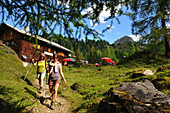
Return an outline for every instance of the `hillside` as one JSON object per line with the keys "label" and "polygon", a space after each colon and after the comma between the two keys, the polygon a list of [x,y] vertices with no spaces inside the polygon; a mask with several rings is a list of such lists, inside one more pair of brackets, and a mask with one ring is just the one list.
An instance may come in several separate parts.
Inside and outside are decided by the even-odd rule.
{"label": "hillside", "polygon": [[[63,66],[63,72],[67,81],[67,85],[61,80],[61,86],[59,89],[59,93],[56,102],[56,108],[58,105],[58,109],[63,110],[67,109],[65,105],[67,105],[67,102],[61,100],[66,99],[72,103],[73,111],[71,112],[78,113],[96,113],[102,100],[106,98],[111,98],[108,91],[114,87],[119,87],[122,83],[133,82],[139,82],[146,79],[152,82],[155,87],[156,88],[170,97],[170,74],[169,76],[170,70],[170,60],[163,56],[158,55],[156,56],[150,53],[146,52],[147,53],[137,53],[128,58],[122,59],[119,65],[113,66],[104,66],[98,67],[91,65],[76,68],[72,67],[67,67]],[[25,81],[23,79],[30,65],[28,67],[24,68],[21,62],[13,51],[9,48],[3,45],[0,48],[0,60],[1,64],[0,73],[0,112],[11,112],[9,113],[17,112],[36,112],[38,111],[43,113],[48,112],[55,112],[50,110],[48,106],[49,100],[44,97],[44,95],[39,95],[37,92],[36,69],[36,67],[31,67],[29,72]],[[144,70],[151,70],[156,73],[153,75],[144,75],[140,76]],[[45,90],[45,93],[48,93],[48,86]]]}
{"label": "hillside", "polygon": [[130,49],[132,49],[131,45],[132,47],[132,42],[134,46],[134,50],[135,48],[137,52],[139,50],[144,50],[144,49],[146,45],[142,44],[139,42],[132,41],[134,40],[130,37],[126,36],[123,37],[117,40],[112,44],[110,45],[112,46],[116,49],[121,51],[129,53]]}
{"label": "hillside", "polygon": [[[36,78],[36,68],[29,64],[26,68],[24,67],[23,66],[22,61],[20,60],[15,52],[6,46],[2,44],[0,44],[0,71],[0,113],[7,113],[30,112],[51,113],[56,112],[60,113],[73,111],[72,110],[71,104],[66,98],[58,96],[58,100],[55,104],[61,104],[55,107],[57,111],[52,111],[49,107],[50,101],[51,100],[47,98],[50,96],[48,86],[44,81],[44,91],[42,95],[38,94],[37,90],[39,86],[38,84],[38,80],[34,78]],[[27,77],[26,75],[27,71],[28,73]],[[23,80],[25,77],[25,81]]]}

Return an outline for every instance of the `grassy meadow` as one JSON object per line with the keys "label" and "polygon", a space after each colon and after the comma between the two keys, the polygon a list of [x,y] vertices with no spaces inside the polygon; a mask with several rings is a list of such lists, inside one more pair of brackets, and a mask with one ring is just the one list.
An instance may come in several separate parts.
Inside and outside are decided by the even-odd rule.
{"label": "grassy meadow", "polygon": [[[146,76],[142,76],[137,78],[132,78],[132,73],[138,72],[142,72],[144,70],[149,69],[156,72],[158,68],[163,66],[166,67],[170,67],[170,59],[166,58],[163,56],[157,56],[149,54],[145,54],[143,53],[141,57],[133,56],[135,57],[125,58],[119,65],[113,66],[103,66],[97,67],[93,65],[84,66],[80,67],[69,67],[63,66],[63,72],[67,81],[66,85],[62,80],[59,90],[59,95],[65,97],[72,102],[73,112],[82,113],[96,113],[98,105],[103,98],[107,97],[107,93],[110,88],[118,86],[122,83],[131,81],[132,82],[140,81],[145,79],[149,79],[152,83],[155,79],[160,79],[159,82],[156,82],[156,88],[169,96],[170,96],[170,89],[169,91],[170,83],[170,70],[164,70],[153,75]],[[37,95],[37,89],[33,86],[36,76],[36,67],[31,66],[30,70],[25,81],[23,79],[30,65],[23,67],[22,63],[17,56],[16,53],[7,47],[3,46],[0,46],[0,105],[0,112],[29,112],[30,109],[34,107],[38,109],[37,107],[39,103],[36,97]]]}

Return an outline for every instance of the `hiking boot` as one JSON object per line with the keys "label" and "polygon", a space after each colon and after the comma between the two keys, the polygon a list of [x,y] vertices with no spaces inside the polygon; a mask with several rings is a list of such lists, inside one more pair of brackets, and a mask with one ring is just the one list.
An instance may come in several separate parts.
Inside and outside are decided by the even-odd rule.
{"label": "hiking boot", "polygon": [[54,102],[51,102],[51,105],[50,107],[53,111],[55,109],[54,106]]}

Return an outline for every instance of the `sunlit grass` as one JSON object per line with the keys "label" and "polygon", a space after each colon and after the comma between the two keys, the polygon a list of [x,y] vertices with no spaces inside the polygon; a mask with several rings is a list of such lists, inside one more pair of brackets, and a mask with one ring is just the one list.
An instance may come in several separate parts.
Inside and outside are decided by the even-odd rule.
{"label": "sunlit grass", "polygon": [[[135,82],[140,81],[146,79],[150,80],[152,82],[156,79],[163,79],[156,84],[160,91],[170,96],[170,90],[168,89],[170,85],[170,74],[169,76],[170,71],[166,70],[155,74],[155,75],[142,76],[137,78],[132,78],[132,72],[138,72],[149,69],[156,72],[159,67],[165,64],[166,66],[170,65],[170,60],[165,58],[158,57],[157,59],[149,61],[149,63],[145,63],[148,62],[147,56],[136,60],[132,59],[127,59],[124,63],[114,66],[103,66],[97,67],[92,65],[79,67],[69,67],[63,66],[63,72],[67,82],[65,85],[62,79],[61,84],[59,90],[59,94],[67,98],[72,104],[74,111],[81,113],[85,112],[88,113],[96,113],[99,102],[108,95],[108,90],[113,87],[116,87],[125,82]],[[22,63],[14,52],[8,48],[2,48],[1,46],[0,51],[0,91],[0,98],[11,107],[8,110],[8,112],[14,111],[18,111],[23,112],[25,108],[29,108],[35,107],[39,104],[36,99],[37,93],[37,89],[30,84],[33,83],[36,77],[36,67],[31,66],[28,74],[26,80],[28,81],[22,81],[30,65],[25,68],[23,67]]]}

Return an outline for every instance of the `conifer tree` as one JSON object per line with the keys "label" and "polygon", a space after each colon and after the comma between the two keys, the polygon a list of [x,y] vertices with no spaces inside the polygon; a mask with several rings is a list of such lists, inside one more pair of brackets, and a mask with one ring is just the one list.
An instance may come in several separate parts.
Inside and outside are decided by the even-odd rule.
{"label": "conifer tree", "polygon": [[77,67],[78,65],[78,68],[81,64],[81,63],[80,50],[78,49],[76,53],[76,58],[75,63]]}
{"label": "conifer tree", "polygon": [[168,0],[129,0],[129,4],[132,12],[130,14],[131,19],[133,20],[132,28],[132,32],[135,34],[140,34],[143,36],[145,36],[144,41],[147,41],[148,44],[148,40],[155,40],[157,37],[151,37],[152,34],[153,36],[152,29],[154,29],[159,32],[158,36],[159,36],[159,40],[156,41],[158,41],[163,39],[164,40],[165,48],[165,54],[166,56],[170,56],[170,42],[169,44],[170,36],[169,37],[168,32],[169,28],[166,27],[166,23],[170,22],[170,18],[169,7],[170,1]]}
{"label": "conifer tree", "polygon": [[93,45],[90,50],[89,61],[90,63],[94,63],[94,51],[95,49]]}
{"label": "conifer tree", "polygon": [[135,47],[133,42],[130,42],[129,55],[129,56],[135,53]]}

